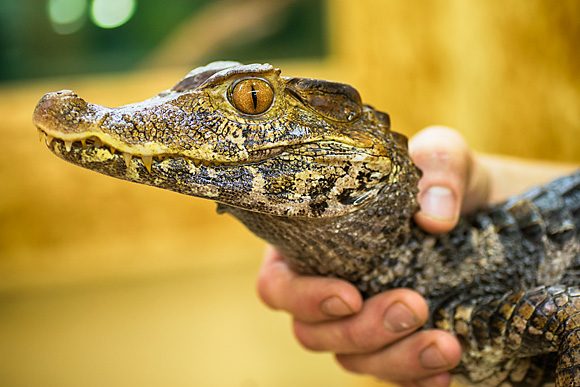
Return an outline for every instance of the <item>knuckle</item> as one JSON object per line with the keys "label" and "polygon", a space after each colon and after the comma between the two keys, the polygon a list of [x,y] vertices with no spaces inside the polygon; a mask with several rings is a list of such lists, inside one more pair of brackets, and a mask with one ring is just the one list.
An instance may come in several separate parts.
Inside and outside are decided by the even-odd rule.
{"label": "knuckle", "polygon": [[257,293],[261,300],[269,307],[276,310],[284,310],[293,313],[293,311],[288,309],[293,302],[294,292],[288,291],[289,281],[283,276],[276,273],[267,273],[259,275],[257,282]]}
{"label": "knuckle", "polygon": [[278,309],[277,303],[273,296],[276,292],[273,288],[271,279],[265,275],[261,274],[258,277],[256,285],[257,294],[264,304],[274,309]]}
{"label": "knuckle", "polygon": [[287,270],[283,263],[273,263],[268,267],[261,270],[258,276],[256,287],[258,295],[265,304],[274,309],[278,309],[287,310],[287,305],[292,302],[292,297],[295,292],[289,291],[289,288],[292,284],[292,274],[287,272]]}
{"label": "knuckle", "polygon": [[360,325],[352,323],[354,324],[344,324],[343,328],[341,331],[341,339],[350,347],[356,352],[368,350],[372,349],[372,343],[377,341],[378,335],[372,334],[376,331],[369,326],[363,327],[367,329],[361,329]]}

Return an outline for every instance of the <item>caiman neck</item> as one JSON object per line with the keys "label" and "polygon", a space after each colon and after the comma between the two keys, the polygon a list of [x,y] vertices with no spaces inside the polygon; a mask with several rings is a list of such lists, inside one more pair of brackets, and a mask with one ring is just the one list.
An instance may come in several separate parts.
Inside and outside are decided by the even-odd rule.
{"label": "caiman neck", "polygon": [[385,268],[393,273],[381,273],[384,278],[392,278],[404,269],[403,261],[394,256],[390,260],[391,252],[399,250],[399,246],[408,245],[415,236],[411,231],[413,214],[419,209],[416,198],[418,175],[415,167],[409,159],[403,158],[396,170],[398,175],[374,197],[355,210],[341,216],[318,218],[290,217],[275,216],[221,204],[217,207],[219,212],[228,212],[237,218],[254,233],[276,247],[287,259],[291,267],[298,272],[306,274],[330,275],[345,279],[356,284],[368,281],[368,275],[373,275],[373,270],[379,267]]}

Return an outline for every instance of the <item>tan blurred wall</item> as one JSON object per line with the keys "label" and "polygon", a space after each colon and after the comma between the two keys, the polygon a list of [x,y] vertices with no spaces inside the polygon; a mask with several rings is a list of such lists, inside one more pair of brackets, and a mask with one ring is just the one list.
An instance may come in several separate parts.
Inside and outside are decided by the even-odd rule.
{"label": "tan blurred wall", "polygon": [[418,2],[402,0],[328,0],[331,19],[332,46],[344,79],[358,86],[365,101],[390,113],[394,127],[410,134],[427,125],[442,124],[454,126],[461,130],[475,148],[481,151],[559,160],[580,161],[580,49],[580,2],[572,0],[557,1],[525,0],[496,1],[460,0],[429,0]]}

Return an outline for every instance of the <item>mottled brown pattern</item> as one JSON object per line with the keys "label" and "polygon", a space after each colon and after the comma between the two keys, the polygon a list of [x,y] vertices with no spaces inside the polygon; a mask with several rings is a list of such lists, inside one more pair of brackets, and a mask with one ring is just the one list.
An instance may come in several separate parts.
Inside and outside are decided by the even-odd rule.
{"label": "mottled brown pattern", "polygon": [[282,77],[271,65],[242,65],[232,62],[218,62],[192,71],[177,86],[141,103],[112,109],[90,104],[69,91],[48,94],[39,102],[33,118],[52,152],[72,163],[115,177],[217,201],[218,211],[231,213],[255,233],[276,246],[301,273],[338,276],[355,283],[366,298],[393,287],[410,287],[422,293],[430,303],[432,320],[426,325],[452,331],[462,341],[464,352],[461,365],[455,370],[461,380],[477,386],[539,386],[555,381],[557,386],[580,386],[580,292],[578,274],[580,267],[580,172],[561,179],[464,218],[451,233],[435,236],[423,233],[411,220],[417,209],[417,183],[420,173],[408,156],[405,136],[391,131],[388,116],[364,104],[353,87],[326,81]]}

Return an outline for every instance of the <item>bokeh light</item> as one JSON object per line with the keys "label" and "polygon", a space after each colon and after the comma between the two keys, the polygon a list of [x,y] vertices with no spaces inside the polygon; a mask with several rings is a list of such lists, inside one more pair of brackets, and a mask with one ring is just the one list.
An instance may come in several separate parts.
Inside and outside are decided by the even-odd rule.
{"label": "bokeh light", "polygon": [[[0,82],[11,80],[50,76],[87,74],[126,71],[136,68],[188,66],[225,58],[234,58],[241,61],[270,61],[274,58],[317,57],[324,54],[324,30],[323,13],[325,0],[293,0],[277,2],[266,0],[237,1],[233,3],[229,0],[185,0],[165,1],[147,0],[0,0]],[[205,30],[196,33],[192,40],[204,43],[191,46],[187,31],[203,24],[216,26],[221,32],[210,38],[211,44],[206,44]],[[268,3],[273,6],[264,7],[255,5]],[[236,7],[228,6],[235,3]]]}
{"label": "bokeh light", "polygon": [[82,27],[86,19],[85,17],[88,6],[88,0],[49,0],[47,4],[48,15],[55,31],[60,34],[70,34],[76,32]]}
{"label": "bokeh light", "polygon": [[76,32],[83,26],[87,19],[87,15],[90,11],[90,20],[97,26],[101,28],[110,29],[121,26],[130,20],[134,13],[137,5],[136,0],[92,0],[89,7],[89,0],[48,0],[47,5],[47,9],[50,20],[54,30],[60,34],[71,34]]}
{"label": "bokeh light", "polygon": [[136,0],[93,0],[91,8],[91,18],[94,24],[102,28],[115,28],[121,26],[131,19],[136,9]]}

